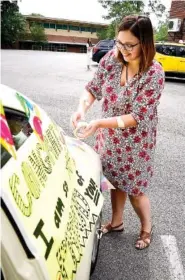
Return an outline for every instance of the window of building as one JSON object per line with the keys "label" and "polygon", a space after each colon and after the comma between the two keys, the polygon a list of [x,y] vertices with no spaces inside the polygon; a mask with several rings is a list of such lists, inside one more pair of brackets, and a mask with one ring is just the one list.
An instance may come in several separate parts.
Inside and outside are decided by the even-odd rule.
{"label": "window of building", "polygon": [[42,46],[38,45],[36,45],[32,44],[32,50],[42,50]]}
{"label": "window of building", "polygon": [[75,31],[79,31],[79,26],[69,26],[69,29]]}
{"label": "window of building", "polygon": [[81,46],[80,49],[80,53],[86,53],[87,51],[87,50],[86,46]]}
{"label": "window of building", "polygon": [[67,45],[63,44],[58,44],[56,50],[60,52],[67,52]]}
{"label": "window of building", "polygon": [[50,28],[49,23],[44,23],[44,28],[49,28],[49,26]]}
{"label": "window of building", "polygon": [[91,32],[91,27],[86,27],[86,31],[85,29],[86,32]]}
{"label": "window of building", "polygon": [[52,23],[45,23],[43,24],[44,28],[56,29],[54,28],[56,28],[56,24]]}
{"label": "window of building", "polygon": [[52,23],[50,23],[50,27],[51,29],[55,29],[56,27],[56,25]]}
{"label": "window of building", "polygon": [[91,27],[81,27],[81,31],[86,32],[91,32]]}
{"label": "window of building", "polygon": [[49,44],[44,44],[43,46],[43,50],[46,51],[50,51],[50,47]]}
{"label": "window of building", "polygon": [[96,28],[92,28],[91,31],[92,33],[96,33],[97,31],[97,29]]}
{"label": "window of building", "polygon": [[65,44],[46,44],[43,46],[43,50],[48,51],[54,51],[63,52],[67,52],[67,45]]}
{"label": "window of building", "polygon": [[[28,138],[33,132],[33,131],[28,121],[28,119],[26,115],[24,113],[16,111],[17,110],[7,109],[5,107],[5,113],[6,119],[8,123],[10,131],[11,131],[14,143],[16,150],[17,150],[25,143]],[[11,156],[5,148],[1,145],[1,168],[6,164],[11,157]]]}
{"label": "window of building", "polygon": [[57,29],[68,30],[68,26],[66,25],[61,24],[57,24],[56,27]]}

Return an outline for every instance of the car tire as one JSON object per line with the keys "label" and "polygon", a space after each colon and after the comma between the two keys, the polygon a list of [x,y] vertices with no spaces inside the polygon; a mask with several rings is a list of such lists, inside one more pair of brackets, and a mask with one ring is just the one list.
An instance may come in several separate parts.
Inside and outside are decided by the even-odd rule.
{"label": "car tire", "polygon": [[91,263],[91,267],[90,274],[92,275],[95,269],[98,257],[100,243],[100,239],[99,239],[97,234],[97,230],[101,228],[102,212],[101,212],[95,226],[96,227],[95,232],[93,247],[92,256]]}
{"label": "car tire", "polygon": [[5,280],[2,270],[1,268],[1,280]]}

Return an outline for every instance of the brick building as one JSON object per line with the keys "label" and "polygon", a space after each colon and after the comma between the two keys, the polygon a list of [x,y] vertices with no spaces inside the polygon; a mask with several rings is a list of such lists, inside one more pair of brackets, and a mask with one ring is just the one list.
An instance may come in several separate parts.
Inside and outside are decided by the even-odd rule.
{"label": "brick building", "polygon": [[170,12],[169,21],[168,37],[168,41],[174,42],[178,42],[181,40],[185,42],[185,0],[172,0]]}
{"label": "brick building", "polygon": [[98,30],[107,28],[107,24],[89,22],[63,19],[34,16],[25,16],[27,22],[27,26],[28,34],[30,33],[30,27],[32,23],[36,23],[42,25],[44,28],[46,36],[47,36],[48,42],[43,44],[43,45],[38,47],[33,41],[28,39],[19,41],[19,49],[33,49],[38,48],[42,50],[56,51],[67,52],[86,52],[86,45],[88,38],[91,39],[92,44],[96,44],[99,41],[97,35]]}

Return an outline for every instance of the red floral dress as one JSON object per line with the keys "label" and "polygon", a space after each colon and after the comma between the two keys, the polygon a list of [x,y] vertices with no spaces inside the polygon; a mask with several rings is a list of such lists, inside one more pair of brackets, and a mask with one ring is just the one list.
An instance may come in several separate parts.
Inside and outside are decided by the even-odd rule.
{"label": "red floral dress", "polygon": [[91,81],[87,84],[86,89],[94,95],[97,100],[102,100],[102,117],[106,118],[128,114],[132,114],[139,126],[123,129],[119,128],[113,129],[99,129],[97,135],[95,149],[100,155],[102,162],[103,170],[105,175],[114,186],[126,192],[130,195],[138,195],[145,192],[149,185],[149,181],[153,174],[154,153],[156,142],[156,129],[158,120],[157,115],[157,108],[162,91],[164,87],[164,73],[159,63],[154,60],[148,71],[142,75],[133,77],[125,87],[120,85],[122,69],[122,64],[115,59],[114,50],[111,50],[101,61],[97,71]]}

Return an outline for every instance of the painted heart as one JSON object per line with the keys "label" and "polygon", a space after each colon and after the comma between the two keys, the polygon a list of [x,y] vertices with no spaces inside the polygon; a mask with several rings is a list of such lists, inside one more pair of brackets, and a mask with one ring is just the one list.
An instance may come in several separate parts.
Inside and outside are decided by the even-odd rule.
{"label": "painted heart", "polygon": [[42,140],[43,140],[42,125],[42,121],[36,116],[34,116],[33,121],[33,125],[35,130],[41,139]]}
{"label": "painted heart", "polygon": [[2,139],[6,141],[8,144],[13,145],[14,145],[14,142],[13,141],[11,132],[6,122],[2,116],[1,114],[0,124],[1,130],[1,134],[0,134]]}

